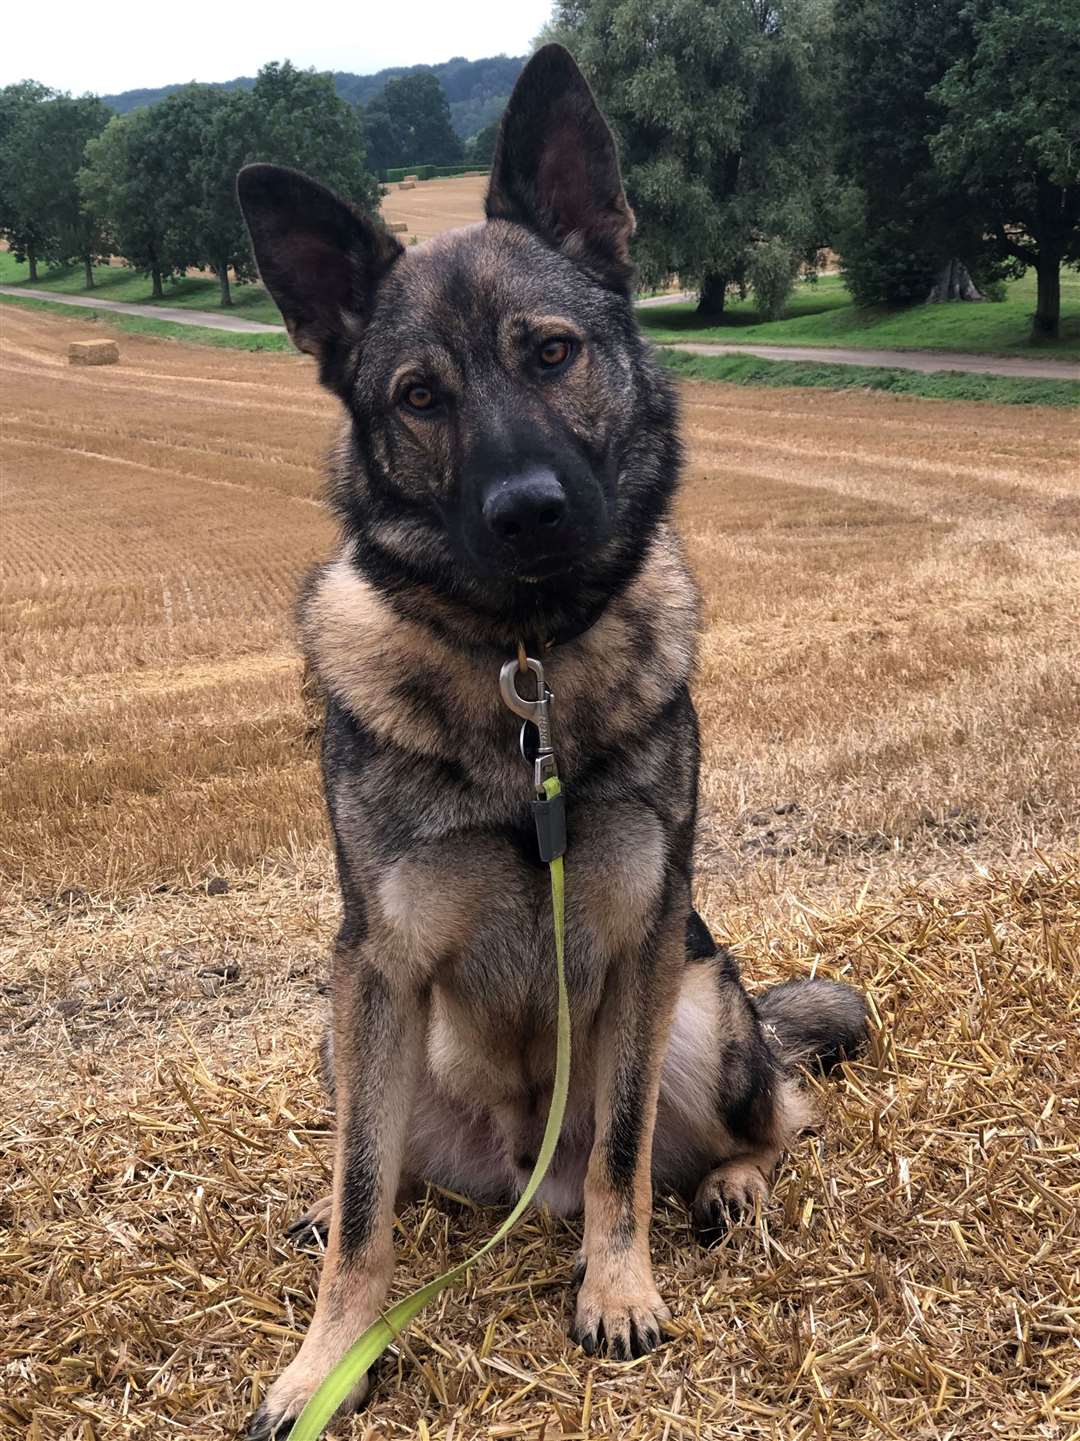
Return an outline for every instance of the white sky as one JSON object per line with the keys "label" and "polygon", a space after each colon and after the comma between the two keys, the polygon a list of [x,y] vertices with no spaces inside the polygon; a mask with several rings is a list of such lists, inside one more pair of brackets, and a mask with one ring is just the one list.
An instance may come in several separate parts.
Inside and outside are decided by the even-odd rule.
{"label": "white sky", "polygon": [[522,55],[551,12],[551,0],[371,0],[346,5],[338,0],[242,0],[175,14],[131,0],[112,0],[103,7],[56,0],[46,7],[10,4],[0,48],[0,85],[30,77],[61,91],[105,93],[191,81],[217,81],[252,74],[266,61],[289,58],[297,65],[367,74],[392,65],[435,63],[460,55],[473,59],[501,53]]}

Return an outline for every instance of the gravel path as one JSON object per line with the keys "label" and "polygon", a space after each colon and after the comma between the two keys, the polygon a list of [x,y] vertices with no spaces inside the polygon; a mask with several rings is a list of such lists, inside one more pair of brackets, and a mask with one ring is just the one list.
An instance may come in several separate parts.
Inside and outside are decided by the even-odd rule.
{"label": "gravel path", "polygon": [[223,314],[157,305],[130,303],[10,285],[0,285],[0,294],[25,297],[64,305],[130,314],[152,319],[192,326],[246,333],[282,333],[285,327]]}
{"label": "gravel path", "polygon": [[733,343],[719,344],[680,342],[669,347],[700,355],[745,354],[771,360],[806,361],[903,369],[923,372],[960,371],[1008,376],[1080,380],[1080,364],[1061,360],[1041,360],[1029,358],[976,355],[961,352],[809,347]]}
{"label": "gravel path", "polygon": [[[785,360],[886,367],[924,372],[943,371],[963,371],[1007,376],[1080,380],[1080,364],[1067,361],[1021,357],[984,356],[958,352],[808,347],[731,343],[687,342],[676,343],[671,347],[702,355],[746,354],[772,360]],[[131,314],[178,324],[247,333],[283,333],[285,327],[221,313],[115,301],[0,284],[0,294],[26,297],[66,305]],[[662,295],[637,302],[643,309],[687,298],[683,295]]]}

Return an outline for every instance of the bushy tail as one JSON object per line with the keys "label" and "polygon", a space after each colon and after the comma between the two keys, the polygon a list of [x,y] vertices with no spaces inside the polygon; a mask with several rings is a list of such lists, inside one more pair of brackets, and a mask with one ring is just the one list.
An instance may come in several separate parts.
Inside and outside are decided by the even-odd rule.
{"label": "bushy tail", "polygon": [[785,982],[770,988],[756,998],[756,1004],[768,1038],[788,1064],[816,1065],[826,1074],[844,1059],[854,1058],[864,1046],[867,1038],[866,1005],[861,993],[846,984],[820,979],[801,979]]}

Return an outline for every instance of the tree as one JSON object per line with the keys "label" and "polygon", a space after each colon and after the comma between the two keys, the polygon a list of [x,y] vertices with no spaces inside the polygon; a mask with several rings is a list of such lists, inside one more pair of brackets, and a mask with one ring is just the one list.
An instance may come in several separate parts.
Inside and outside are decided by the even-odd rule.
{"label": "tree", "polygon": [[185,271],[190,260],[190,235],[184,210],[186,189],[177,195],[178,163],[185,159],[170,147],[170,114],[165,103],[112,118],[101,134],[87,143],[84,166],[79,175],[79,186],[85,205],[102,219],[111,247],[132,268],[151,277],[154,298],[163,297],[163,278]]}
{"label": "tree", "polygon": [[[825,0],[559,0],[546,39],[562,39],[579,59],[619,137],[627,192],[639,224],[634,248],[644,282],[655,283],[675,274],[700,290],[699,312],[719,316],[730,285],[746,286],[768,269],[770,303],[776,305],[778,275],[786,268],[789,286],[801,262],[810,261],[827,237],[825,219],[829,177],[824,85],[828,45]],[[769,245],[767,268],[755,254],[764,243]],[[779,248],[787,257],[778,271]]]}
{"label": "tree", "polygon": [[17,260],[29,262],[29,277],[32,282],[38,281],[37,261],[43,257],[48,238],[41,218],[19,208],[13,181],[13,171],[17,166],[18,151],[10,148],[11,135],[30,112],[56,93],[35,81],[24,81],[9,85],[0,90],[0,232]]}
{"label": "tree", "polygon": [[379,176],[384,178],[386,170],[406,164],[402,150],[401,139],[391,115],[384,94],[379,94],[363,109],[363,122],[368,165]]}
{"label": "tree", "polygon": [[312,176],[364,209],[378,209],[378,186],[366,166],[362,112],[336,95],[332,76],[294,67],[289,61],[271,63],[260,70],[250,93],[251,144],[248,158],[291,166]]}
{"label": "tree", "polygon": [[469,164],[478,168],[490,166],[493,160],[495,147],[501,121],[495,120],[481,130],[466,143],[466,159]]}
{"label": "tree", "polygon": [[62,93],[23,109],[7,140],[5,170],[16,211],[33,219],[41,235],[40,254],[53,264],[83,263],[87,288],[93,288],[93,263],[109,250],[99,218],[82,200],[77,181],[87,142],[103,132],[111,113],[101,100],[91,95],[75,98]]}
{"label": "tree", "polygon": [[254,156],[254,105],[249,91],[227,91],[218,86],[190,85],[172,93],[156,107],[159,142],[168,155],[171,175],[170,204],[162,209],[162,222],[170,238],[170,249],[177,267],[208,269],[220,280],[222,305],[231,306],[230,267],[240,281],[252,278],[254,269],[247,237],[235,196],[235,178],[239,169]]}
{"label": "tree", "polygon": [[464,157],[464,144],[452,128],[447,98],[437,78],[429,72],[423,71],[387,83],[383,96],[396,138],[402,165],[421,164],[449,166],[462,164]]}
{"label": "tree", "polygon": [[934,298],[982,299],[979,287],[998,278],[1002,270],[998,248],[989,242],[982,197],[961,195],[955,179],[942,175],[934,163],[929,142],[944,120],[944,108],[930,93],[956,59],[971,49],[971,28],[964,0],[837,0],[835,15],[835,107],[838,169],[846,188],[838,210],[834,241],[841,254],[847,283],[858,304],[902,305]]}
{"label": "tree", "polygon": [[192,161],[196,195],[196,223],[198,242],[198,262],[217,276],[221,289],[221,305],[232,305],[229,275],[230,267],[239,283],[255,279],[257,275],[248,238],[235,196],[236,173],[252,158],[250,137],[253,126],[253,101],[248,91],[225,92],[216,91],[219,97],[210,108],[200,147]]}
{"label": "tree", "polygon": [[1054,0],[973,0],[970,10],[973,31],[971,52],[956,61],[933,91],[933,99],[944,108],[944,123],[931,141],[932,152],[943,172],[970,193],[987,198],[994,237],[1002,252],[1037,270],[1037,304],[1033,322],[1033,338],[1054,338],[1059,334],[1061,265],[1080,266],[1080,8]]}

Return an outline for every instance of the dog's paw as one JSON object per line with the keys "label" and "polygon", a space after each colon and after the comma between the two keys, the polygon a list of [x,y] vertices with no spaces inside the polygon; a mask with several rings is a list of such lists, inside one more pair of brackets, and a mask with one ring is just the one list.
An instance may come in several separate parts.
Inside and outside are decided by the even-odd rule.
{"label": "dog's paw", "polygon": [[756,1202],[766,1203],[769,1193],[769,1185],[759,1168],[747,1161],[731,1161],[713,1170],[700,1183],[695,1198],[692,1212],[695,1232],[703,1244],[712,1244],[723,1236],[733,1221],[746,1214],[752,1213]]}
{"label": "dog's paw", "polygon": [[[244,1441],[284,1441],[307,1402],[330,1369],[330,1365],[318,1367],[305,1361],[301,1354],[294,1361],[272,1386],[263,1403],[249,1421]],[[365,1376],[336,1414],[346,1415],[363,1405],[369,1390],[369,1378]]]}
{"label": "dog's paw", "polygon": [[607,1285],[600,1282],[600,1275],[607,1267],[591,1262],[584,1273],[576,1304],[575,1317],[570,1334],[588,1355],[605,1354],[614,1360],[629,1360],[649,1353],[660,1344],[662,1323],[670,1318],[670,1312],[652,1283],[651,1276],[620,1275],[618,1269]]}
{"label": "dog's paw", "polygon": [[286,1226],[285,1235],[300,1246],[324,1249],[328,1241],[332,1210],[332,1196],[328,1195],[313,1204],[311,1208]]}

